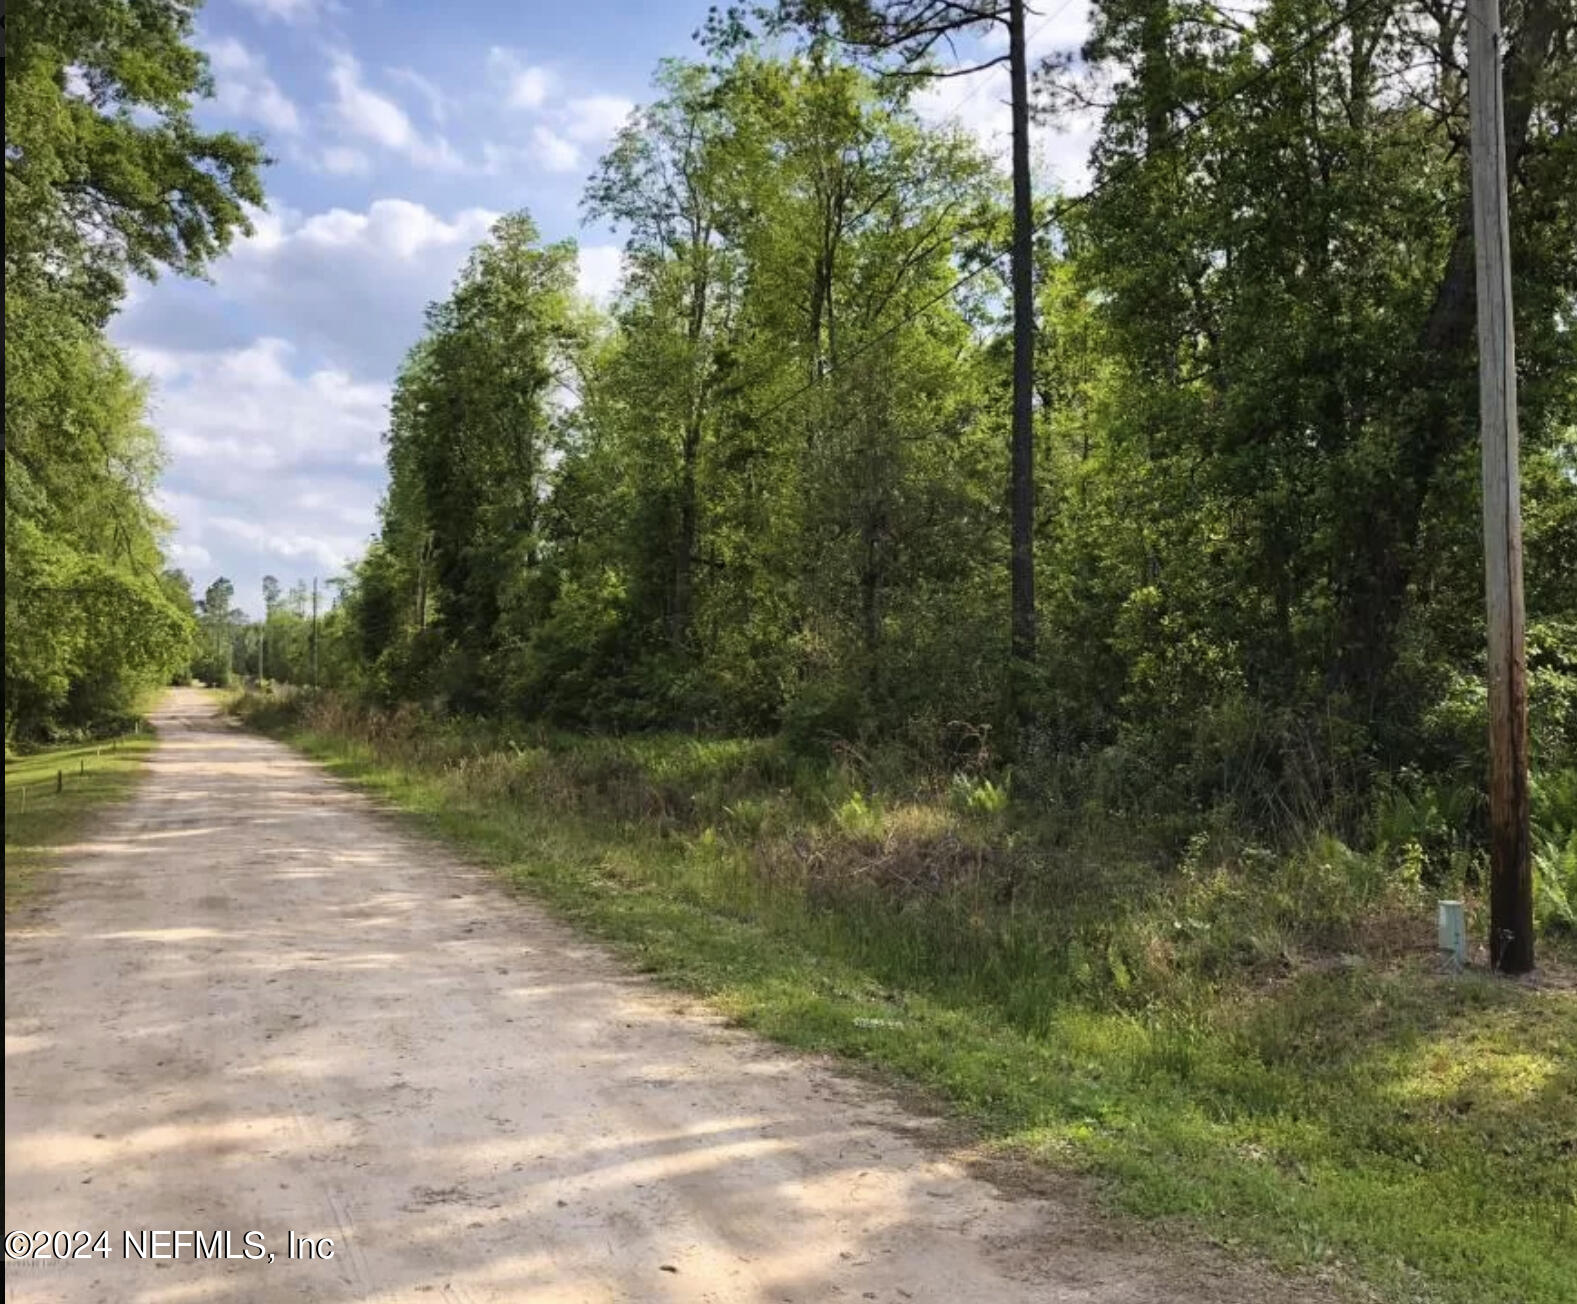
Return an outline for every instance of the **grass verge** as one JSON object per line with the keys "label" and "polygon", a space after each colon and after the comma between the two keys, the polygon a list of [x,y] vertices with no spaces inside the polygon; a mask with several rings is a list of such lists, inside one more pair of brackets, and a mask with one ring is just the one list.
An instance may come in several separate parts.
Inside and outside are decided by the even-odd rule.
{"label": "grass verge", "polygon": [[149,733],[50,746],[15,757],[8,756],[5,763],[5,847],[4,900],[6,913],[34,897],[48,869],[57,861],[63,847],[76,842],[94,813],[106,804],[124,797],[137,782],[145,760],[156,743]]}
{"label": "grass verge", "polygon": [[[1577,995],[1569,986],[1512,984],[1478,973],[1442,976],[1427,955],[1335,950],[1259,968],[1252,936],[1189,949],[1185,938],[1220,928],[1267,933],[1282,925],[1244,904],[1290,896],[1294,913],[1312,908],[1305,881],[1321,896],[1361,876],[1362,866],[1330,881],[1277,869],[1258,887],[1225,871],[1198,873],[1189,890],[1153,896],[1122,928],[1097,927],[1072,883],[1062,919],[1049,898],[1003,904],[996,880],[989,895],[900,891],[889,854],[858,882],[833,892],[817,874],[788,872],[763,846],[800,846],[800,866],[833,860],[836,847],[883,846],[873,799],[841,799],[817,827],[774,828],[784,810],[726,744],[707,763],[734,776],[716,801],[691,800],[682,819],[631,774],[661,769],[661,757],[598,741],[545,752],[515,745],[428,747],[430,732],[379,721],[337,729],[329,712],[315,729],[276,714],[272,730],[478,856],[664,981],[699,994],[741,1023],[790,1046],[839,1054],[932,1091],[991,1144],[1044,1163],[1094,1174],[1116,1208],[1179,1222],[1214,1239],[1387,1300],[1567,1304],[1577,1300]],[[988,860],[950,829],[927,854]],[[1171,978],[1145,982],[1135,946],[1170,949],[1147,968]],[[1248,981],[1218,970],[1221,956],[1240,955]],[[908,810],[908,825],[943,816]],[[1422,902],[1408,925],[1427,926]]]}

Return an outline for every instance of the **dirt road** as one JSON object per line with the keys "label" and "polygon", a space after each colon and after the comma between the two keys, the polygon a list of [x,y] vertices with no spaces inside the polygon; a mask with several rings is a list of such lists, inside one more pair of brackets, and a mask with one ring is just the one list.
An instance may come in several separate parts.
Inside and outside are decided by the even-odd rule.
{"label": "dirt road", "polygon": [[[175,691],[157,719],[161,740],[146,783],[69,859],[47,904],[8,938],[6,949],[6,1229],[108,1231],[108,1254],[60,1264],[7,1263],[7,1299],[34,1301],[827,1301],[1144,1301],[1236,1298],[1247,1282],[1159,1259],[1153,1244],[1128,1245],[1067,1202],[1006,1197],[937,1154],[914,1121],[876,1092],[688,1012],[543,915],[395,823],[287,748],[226,726],[203,694]],[[251,1230],[275,1259],[194,1259],[192,1239],[144,1238],[137,1244],[180,1257],[138,1260],[122,1233],[229,1230],[231,1255],[252,1253]],[[290,1259],[289,1232],[333,1241],[332,1259]]]}

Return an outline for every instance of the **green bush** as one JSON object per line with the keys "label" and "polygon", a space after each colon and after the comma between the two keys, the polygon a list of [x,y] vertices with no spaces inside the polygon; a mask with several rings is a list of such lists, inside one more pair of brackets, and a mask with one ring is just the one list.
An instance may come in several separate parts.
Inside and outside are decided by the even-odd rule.
{"label": "green bush", "polygon": [[1536,923],[1542,932],[1577,934],[1577,767],[1534,776],[1531,792]]}

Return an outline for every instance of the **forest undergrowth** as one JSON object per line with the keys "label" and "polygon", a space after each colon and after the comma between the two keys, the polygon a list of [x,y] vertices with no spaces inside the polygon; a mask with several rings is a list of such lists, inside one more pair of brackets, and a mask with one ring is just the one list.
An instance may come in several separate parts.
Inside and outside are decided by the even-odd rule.
{"label": "forest undergrowth", "polygon": [[[1266,845],[1207,818],[1192,833],[1024,801],[1010,772],[926,772],[894,752],[797,755],[781,741],[656,734],[612,739],[366,708],[329,695],[243,696],[234,709],[252,725],[286,738],[475,855],[664,982],[695,992],[744,1025],[791,1046],[834,1053],[920,1087],[975,1129],[985,1146],[1091,1175],[1116,1208],[1201,1229],[1219,1242],[1390,1300],[1576,1300],[1577,1001],[1569,927],[1557,917],[1559,884],[1544,893],[1543,969],[1533,981],[1500,980],[1475,963],[1455,974],[1434,953],[1433,900],[1460,893],[1483,931],[1471,857],[1442,846],[1438,798],[1382,801],[1364,851],[1318,831]],[[1538,813],[1547,867],[1571,869],[1568,776],[1545,777]]]}

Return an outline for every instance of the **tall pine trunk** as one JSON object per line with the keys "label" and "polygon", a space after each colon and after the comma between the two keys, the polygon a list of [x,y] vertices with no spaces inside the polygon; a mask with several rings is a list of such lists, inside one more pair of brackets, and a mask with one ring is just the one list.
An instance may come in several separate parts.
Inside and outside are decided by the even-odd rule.
{"label": "tall pine trunk", "polygon": [[1012,693],[1020,719],[1027,717],[1027,672],[1033,665],[1036,653],[1036,610],[1034,564],[1034,480],[1033,399],[1035,330],[1033,274],[1033,217],[1030,166],[1028,81],[1024,1],[1011,0],[1009,21],[1012,133],[1013,223],[1011,257],[1013,313],[1013,358],[1011,452],[1011,611]]}
{"label": "tall pine trunk", "polygon": [[685,651],[693,616],[694,599],[693,590],[694,564],[697,546],[698,520],[696,465],[701,436],[700,421],[698,416],[687,429],[683,438],[681,472],[679,491],[679,529],[674,563],[673,600],[670,622],[670,640],[675,652]]}
{"label": "tall pine trunk", "polygon": [[709,234],[700,220],[692,217],[690,242],[691,278],[687,334],[691,371],[691,390],[682,438],[679,495],[679,536],[676,542],[669,632],[671,645],[676,652],[683,652],[688,645],[694,606],[694,574],[698,537],[697,465],[703,434],[708,384],[705,372],[710,363],[703,355],[710,281]]}

